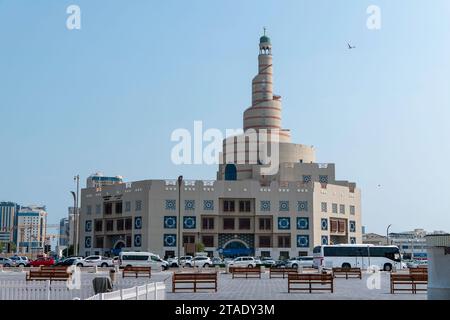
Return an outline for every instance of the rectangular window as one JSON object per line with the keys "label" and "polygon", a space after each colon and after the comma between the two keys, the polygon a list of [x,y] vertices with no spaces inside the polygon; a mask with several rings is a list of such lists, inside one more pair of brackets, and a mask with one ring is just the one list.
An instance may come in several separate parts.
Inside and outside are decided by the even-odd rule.
{"label": "rectangular window", "polygon": [[114,220],[106,220],[106,231],[113,231],[114,229]]}
{"label": "rectangular window", "polygon": [[101,206],[102,205],[98,204],[96,206],[96,214],[101,214]]}
{"label": "rectangular window", "polygon": [[351,215],[355,215],[355,206],[351,205],[350,206],[350,213]]}
{"label": "rectangular window", "polygon": [[321,202],[321,212],[327,212],[327,203],[325,202]]}
{"label": "rectangular window", "polygon": [[141,211],[142,209],[142,201],[140,200],[136,200],[135,205],[135,211]]}
{"label": "rectangular window", "polygon": [[303,256],[308,256],[308,252],[306,251],[299,251],[298,254],[298,256],[302,257]]}
{"label": "rectangular window", "polygon": [[122,202],[116,202],[115,205],[115,213],[118,214],[122,214],[123,205]]}
{"label": "rectangular window", "polygon": [[203,243],[205,247],[214,247],[214,236],[209,235],[205,236],[207,235],[203,236],[202,237],[202,243]]}
{"label": "rectangular window", "polygon": [[95,246],[93,247],[98,248],[103,248],[104,246],[104,238],[102,237],[96,237],[95,240]]}
{"label": "rectangular window", "polygon": [[289,251],[280,251],[280,259],[283,260],[285,259],[289,259]]}
{"label": "rectangular window", "polygon": [[337,215],[338,211],[338,205],[335,203],[333,203],[332,206],[332,213],[336,213]]}
{"label": "rectangular window", "polygon": [[116,221],[117,229],[117,231],[123,231],[124,229],[124,220],[122,219],[120,219]]}
{"label": "rectangular window", "polygon": [[271,237],[269,236],[259,236],[259,247],[263,248],[267,248],[271,247]]}
{"label": "rectangular window", "polygon": [[125,204],[125,212],[130,212],[131,210],[131,203],[130,201],[126,201]]}
{"label": "rectangular window", "polygon": [[125,230],[131,230],[132,228],[132,218],[126,218],[125,223]]}
{"label": "rectangular window", "polygon": [[339,207],[339,213],[341,214],[345,214],[345,205],[341,204]]}
{"label": "rectangular window", "polygon": [[91,215],[92,211],[92,206],[90,205],[88,205],[86,209],[88,210],[86,210],[87,212],[86,211],[87,215]]}
{"label": "rectangular window", "polygon": [[251,202],[248,200],[240,200],[239,203],[239,211],[242,212],[251,212]]}
{"label": "rectangular window", "polygon": [[104,229],[103,228],[102,220],[95,220],[95,230],[96,232],[100,232]]}
{"label": "rectangular window", "polygon": [[183,245],[186,244],[194,244],[195,242],[195,236],[191,235],[187,235],[183,236]]}
{"label": "rectangular window", "polygon": [[271,257],[271,252],[269,251],[261,251],[261,257]]}
{"label": "rectangular window", "polygon": [[126,238],[126,247],[130,248],[132,245],[132,239],[131,235],[127,235]]}
{"label": "rectangular window", "polygon": [[282,236],[278,236],[278,247],[281,248],[290,248],[291,246],[291,237],[289,235],[286,235]]}
{"label": "rectangular window", "polygon": [[214,218],[206,217],[204,218],[202,218],[202,228],[208,230],[214,229]]}
{"label": "rectangular window", "polygon": [[112,214],[112,204],[111,202],[107,203],[109,202],[105,203],[104,204],[104,211],[105,215],[109,215]]}
{"label": "rectangular window", "polygon": [[240,218],[239,221],[239,230],[250,230],[250,227],[251,223],[249,218]]}
{"label": "rectangular window", "polygon": [[226,230],[234,230],[235,220],[234,218],[224,218],[223,221],[223,229]]}
{"label": "rectangular window", "polygon": [[272,228],[271,218],[260,218],[259,221],[259,229],[262,230],[271,230]]}
{"label": "rectangular window", "polygon": [[223,203],[223,211],[226,212],[234,212],[235,210],[235,201],[233,200],[224,200]]}

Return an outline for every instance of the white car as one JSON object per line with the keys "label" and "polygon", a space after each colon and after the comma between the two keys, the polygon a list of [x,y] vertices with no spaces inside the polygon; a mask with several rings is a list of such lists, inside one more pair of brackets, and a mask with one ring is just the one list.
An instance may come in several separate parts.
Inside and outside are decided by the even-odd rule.
{"label": "white car", "polygon": [[80,260],[76,264],[76,266],[81,267],[96,267],[94,266],[101,267],[113,267],[114,265],[113,260],[114,259],[105,257],[98,255],[92,255]]}
{"label": "white car", "polygon": [[247,267],[251,268],[256,267],[257,263],[257,261],[252,257],[238,257],[227,263],[227,266],[232,267]]}
{"label": "white car", "polygon": [[179,262],[181,266],[185,266],[186,262],[191,261],[193,258],[193,256],[182,256],[179,258]]}
{"label": "white car", "polygon": [[16,266],[19,267],[21,266],[25,267],[30,266],[30,262],[28,258],[29,257],[23,256],[14,256],[9,258],[14,261]]}
{"label": "white car", "polygon": [[298,268],[299,266],[304,267],[313,268],[313,257],[311,256],[303,256],[299,257],[293,258],[288,261],[286,265],[287,268]]}
{"label": "white car", "polygon": [[185,267],[208,267],[213,266],[213,264],[210,258],[206,256],[197,256],[192,259],[185,262]]}

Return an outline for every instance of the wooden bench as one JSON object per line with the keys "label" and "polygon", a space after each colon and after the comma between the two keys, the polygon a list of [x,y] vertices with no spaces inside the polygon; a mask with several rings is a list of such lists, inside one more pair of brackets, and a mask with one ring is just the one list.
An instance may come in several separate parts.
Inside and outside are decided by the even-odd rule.
{"label": "wooden bench", "polygon": [[[172,278],[172,290],[173,294],[177,290],[193,290],[193,292],[197,292],[197,290],[210,290],[214,289],[215,292],[217,292],[217,272],[212,273],[173,273]],[[177,287],[176,284],[192,284],[192,287]],[[203,286],[199,287],[198,284],[213,284],[213,286]]]}
{"label": "wooden bench", "polygon": [[269,278],[275,278],[276,275],[280,275],[281,273],[283,280],[285,277],[285,275],[289,275],[287,274],[292,273],[296,274],[298,273],[298,269],[296,268],[275,268],[271,267],[269,271]]}
{"label": "wooden bench", "polygon": [[419,267],[415,268],[410,268],[409,270],[409,274],[419,274],[423,275],[424,274],[428,274],[428,269],[425,267]]}
{"label": "wooden bench", "polygon": [[361,268],[344,268],[334,267],[336,268],[332,268],[332,273],[334,278],[337,278],[339,274],[340,275],[345,275],[345,278],[348,279],[350,275],[351,276],[358,277],[356,278],[362,279],[362,275]]}
{"label": "wooden bench", "polygon": [[148,275],[149,278],[151,278],[151,267],[139,267],[127,266],[123,269],[122,276],[124,278],[129,275],[132,275],[138,278],[138,275],[144,274],[142,275]]}
{"label": "wooden bench", "polygon": [[[421,274],[418,273],[414,274],[409,274],[391,273],[390,278],[390,293],[393,294],[397,291],[407,291],[415,294],[419,291],[426,291],[428,288],[419,288],[416,286],[425,285],[425,287],[428,283],[428,274],[423,273]],[[397,287],[401,285],[403,287]]]}
{"label": "wooden bench", "polygon": [[245,278],[252,277],[252,276],[255,277],[261,278],[261,268],[259,267],[253,267],[255,268],[247,267],[230,267],[230,269],[229,269],[232,274],[232,279],[237,278],[244,278],[242,277],[238,277],[238,275],[245,275]]}
{"label": "wooden bench", "polygon": [[318,274],[300,274],[288,273],[288,292],[295,291],[309,291],[309,294],[316,290],[319,291],[330,291],[332,294],[334,291],[334,279],[332,273]]}
{"label": "wooden bench", "polygon": [[50,280],[50,282],[55,281],[66,281],[70,279],[71,274],[67,273],[68,272],[54,271],[29,271],[27,274],[26,281],[43,280]]}
{"label": "wooden bench", "polygon": [[66,266],[41,266],[40,269],[40,271],[46,271],[63,272],[67,272],[68,267]]}

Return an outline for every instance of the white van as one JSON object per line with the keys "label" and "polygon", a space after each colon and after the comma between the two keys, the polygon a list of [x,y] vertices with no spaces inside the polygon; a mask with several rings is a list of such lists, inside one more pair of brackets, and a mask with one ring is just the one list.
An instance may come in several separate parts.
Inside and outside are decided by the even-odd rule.
{"label": "white van", "polygon": [[158,255],[152,253],[146,252],[121,252],[119,255],[119,267],[134,266],[138,267],[141,266],[150,267],[154,270],[166,270],[168,267],[168,263],[160,258]]}

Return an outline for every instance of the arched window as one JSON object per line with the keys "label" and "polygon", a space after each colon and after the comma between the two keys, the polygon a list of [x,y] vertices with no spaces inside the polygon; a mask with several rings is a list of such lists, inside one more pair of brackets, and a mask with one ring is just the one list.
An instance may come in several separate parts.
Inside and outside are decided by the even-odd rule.
{"label": "arched window", "polygon": [[238,180],[237,179],[237,173],[236,166],[233,164],[227,164],[225,168],[225,180],[230,181]]}

